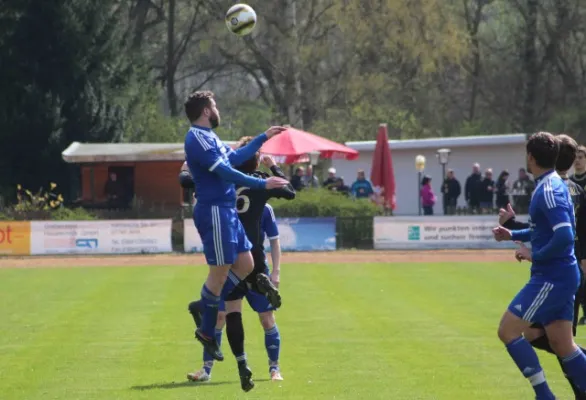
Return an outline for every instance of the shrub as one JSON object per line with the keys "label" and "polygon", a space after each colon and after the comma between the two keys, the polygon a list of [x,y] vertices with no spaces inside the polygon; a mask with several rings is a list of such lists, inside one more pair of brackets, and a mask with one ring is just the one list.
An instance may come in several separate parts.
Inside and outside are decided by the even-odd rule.
{"label": "shrub", "polygon": [[371,217],[382,213],[380,208],[368,200],[357,200],[340,194],[335,192],[323,189],[311,189],[298,192],[296,198],[291,201],[277,199],[269,201],[278,217]]}

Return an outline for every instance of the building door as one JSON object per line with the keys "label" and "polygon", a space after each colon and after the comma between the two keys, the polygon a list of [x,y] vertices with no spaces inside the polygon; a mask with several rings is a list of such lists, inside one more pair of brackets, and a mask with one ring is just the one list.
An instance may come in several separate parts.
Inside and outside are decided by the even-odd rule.
{"label": "building door", "polygon": [[118,183],[120,194],[119,202],[121,207],[130,207],[135,194],[134,183],[134,167],[122,166],[109,166],[108,170],[109,180],[111,180],[114,175]]}

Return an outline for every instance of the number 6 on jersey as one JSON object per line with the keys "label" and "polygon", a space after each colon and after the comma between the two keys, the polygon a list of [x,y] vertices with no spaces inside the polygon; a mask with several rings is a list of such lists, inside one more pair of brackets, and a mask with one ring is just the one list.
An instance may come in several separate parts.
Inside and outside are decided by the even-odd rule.
{"label": "number 6 on jersey", "polygon": [[245,194],[242,194],[243,191],[250,189],[251,188],[245,187],[241,187],[236,190],[236,209],[239,214],[247,212],[250,206],[250,201],[249,197]]}

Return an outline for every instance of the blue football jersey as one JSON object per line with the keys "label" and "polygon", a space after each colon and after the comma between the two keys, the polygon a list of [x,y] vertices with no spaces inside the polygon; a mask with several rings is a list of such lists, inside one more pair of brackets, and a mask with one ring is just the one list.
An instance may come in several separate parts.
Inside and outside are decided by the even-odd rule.
{"label": "blue football jersey", "polygon": [[555,231],[559,229],[572,229],[572,239],[575,235],[575,220],[573,202],[567,186],[556,172],[552,171],[540,177],[536,181],[537,186],[532,196],[529,211],[530,236],[532,249],[532,273],[548,276],[559,276],[567,272],[569,268],[575,268],[577,263],[574,252],[574,240],[567,240],[567,243],[561,243],[559,247],[546,258],[541,258],[537,256],[543,248],[549,244],[553,237]]}
{"label": "blue football jersey", "polygon": [[263,234],[267,236],[269,240],[276,239],[279,237],[279,232],[274,213],[273,208],[269,204],[265,204],[262,218],[261,223]]}
{"label": "blue football jersey", "polygon": [[246,175],[232,168],[241,164],[254,156],[263,143],[267,138],[265,134],[260,135],[244,147],[235,151],[229,146],[223,143],[211,129],[197,126],[192,126],[187,133],[184,146],[186,157],[186,161],[193,179],[199,205],[213,205],[235,207],[236,197],[234,184],[236,183],[256,189],[264,189],[266,184],[265,180]]}

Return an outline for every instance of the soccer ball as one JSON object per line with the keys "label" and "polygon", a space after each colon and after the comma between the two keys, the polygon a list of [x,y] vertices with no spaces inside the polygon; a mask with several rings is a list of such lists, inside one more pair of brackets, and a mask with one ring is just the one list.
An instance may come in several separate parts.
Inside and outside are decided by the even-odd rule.
{"label": "soccer ball", "polygon": [[231,32],[239,36],[244,36],[251,33],[256,25],[257,17],[256,13],[253,8],[246,4],[241,3],[233,6],[227,11],[225,18],[226,25]]}

